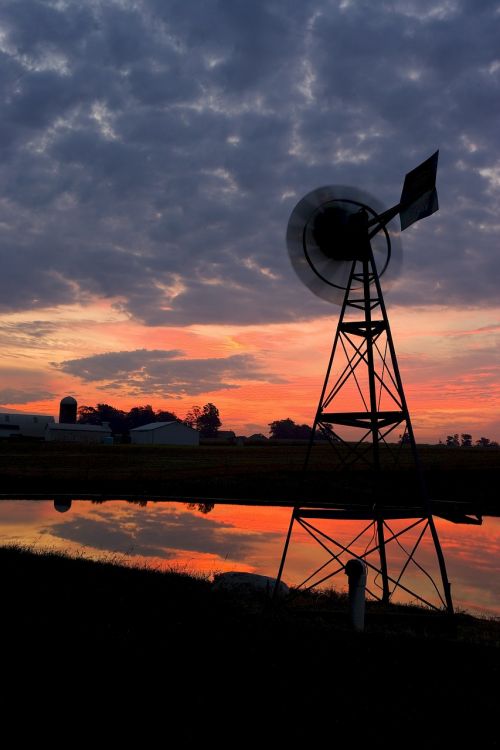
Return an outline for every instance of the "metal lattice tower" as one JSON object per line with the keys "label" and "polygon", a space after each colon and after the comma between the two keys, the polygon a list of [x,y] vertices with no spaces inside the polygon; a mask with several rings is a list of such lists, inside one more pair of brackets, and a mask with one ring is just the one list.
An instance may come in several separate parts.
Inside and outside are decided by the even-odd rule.
{"label": "metal lattice tower", "polygon": [[[453,607],[446,568],[419,459],[374,255],[373,241],[378,232],[387,246],[385,263],[378,263],[385,272],[391,253],[391,240],[385,224],[400,212],[402,229],[438,209],[434,183],[437,158],[436,154],[407,176],[400,204],[385,212],[378,212],[366,202],[366,194],[354,196],[347,188],[319,189],[298,204],[289,224],[289,249],[295,269],[308,286],[318,293],[318,278],[322,284],[320,295],[325,297],[324,284],[328,284],[327,298],[341,302],[341,310],[305,461],[302,486],[303,501],[294,507],[278,574],[278,584],[281,579],[294,527],[298,525],[327,552],[327,560],[302,582],[301,586],[311,588],[329,581],[345,570],[346,554],[363,561],[376,581],[381,579],[381,593],[367,589],[373,597],[387,603],[397,590],[433,608],[439,609],[404,581],[410,569],[417,569],[431,581],[442,605],[451,614]],[[348,480],[350,499],[332,497],[319,503],[308,498],[308,485],[314,448],[320,438],[333,449],[332,471]],[[388,493],[388,472],[398,466],[402,451],[413,466],[406,473],[406,481],[412,483],[410,502],[402,486],[399,496]],[[417,552],[427,535],[432,539],[441,579],[440,588],[417,559]],[[323,523],[342,520],[366,522],[350,543],[342,543],[323,527]],[[395,572],[388,552],[395,548],[404,555]],[[355,551],[365,539],[369,539],[364,550]],[[400,433],[399,446],[394,444],[395,430]],[[397,530],[392,527],[396,520],[404,526]],[[295,249],[301,245],[302,255],[294,256]],[[429,188],[429,168],[434,176]],[[409,546],[404,537],[412,538]]]}

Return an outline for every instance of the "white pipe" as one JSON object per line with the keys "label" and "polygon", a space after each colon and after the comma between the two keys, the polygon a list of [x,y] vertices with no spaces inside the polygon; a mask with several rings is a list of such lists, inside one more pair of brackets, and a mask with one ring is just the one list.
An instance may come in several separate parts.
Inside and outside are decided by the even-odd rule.
{"label": "white pipe", "polygon": [[345,572],[348,577],[349,591],[349,610],[351,623],[355,631],[360,632],[364,632],[365,604],[365,594],[367,574],[367,569],[365,563],[358,559],[350,559],[345,566]]}

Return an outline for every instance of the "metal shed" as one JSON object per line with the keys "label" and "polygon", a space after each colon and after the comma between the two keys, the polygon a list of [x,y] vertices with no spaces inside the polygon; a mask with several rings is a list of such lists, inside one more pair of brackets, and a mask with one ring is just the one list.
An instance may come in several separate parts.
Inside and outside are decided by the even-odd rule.
{"label": "metal shed", "polygon": [[199,432],[194,429],[176,421],[168,422],[156,422],[147,424],[130,430],[131,442],[135,444],[176,445],[199,445]]}
{"label": "metal shed", "polygon": [[103,443],[105,438],[109,438],[112,434],[111,428],[102,426],[87,424],[74,424],[57,423],[48,425],[45,434],[45,440],[50,441],[79,442],[86,443]]}
{"label": "metal shed", "polygon": [[45,415],[30,414],[22,413],[0,413],[0,436],[8,437],[15,435],[19,435],[24,437],[39,438],[43,439],[45,434],[45,429],[47,425],[54,424],[54,417]]}

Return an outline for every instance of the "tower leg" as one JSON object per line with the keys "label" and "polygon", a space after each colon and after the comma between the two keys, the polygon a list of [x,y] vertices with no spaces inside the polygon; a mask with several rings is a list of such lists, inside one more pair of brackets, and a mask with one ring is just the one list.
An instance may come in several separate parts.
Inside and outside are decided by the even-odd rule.
{"label": "tower leg", "polygon": [[429,526],[433,540],[440,570],[446,605],[448,614],[453,615],[454,613],[453,603],[451,595],[451,585],[448,579],[446,566],[444,557],[432,514],[429,514]]}
{"label": "tower leg", "polygon": [[390,595],[387,564],[384,533],[384,524],[383,519],[378,518],[376,522],[380,561],[382,580],[382,600],[384,604],[389,604]]}
{"label": "tower leg", "polygon": [[296,508],[294,508],[292,512],[291,518],[286,539],[278,572],[273,591],[272,597],[273,601],[276,599],[279,588],[286,559],[288,549],[293,528],[295,517]]}

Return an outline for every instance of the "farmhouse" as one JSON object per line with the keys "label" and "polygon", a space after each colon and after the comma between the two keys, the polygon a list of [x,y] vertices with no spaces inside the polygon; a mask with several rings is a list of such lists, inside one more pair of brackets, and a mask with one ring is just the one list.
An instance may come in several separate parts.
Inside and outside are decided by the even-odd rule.
{"label": "farmhouse", "polygon": [[108,442],[112,435],[112,432],[109,426],[103,426],[87,424],[78,424],[55,423],[47,425],[44,438],[48,441],[91,443],[99,443]]}
{"label": "farmhouse", "polygon": [[55,420],[53,416],[12,413],[0,413],[0,437],[9,437],[18,436],[43,439],[45,434],[46,425],[53,424]]}
{"label": "farmhouse", "polygon": [[130,430],[131,443],[135,444],[176,445],[199,445],[199,432],[194,429],[176,421],[171,421],[167,422],[153,422]]}

